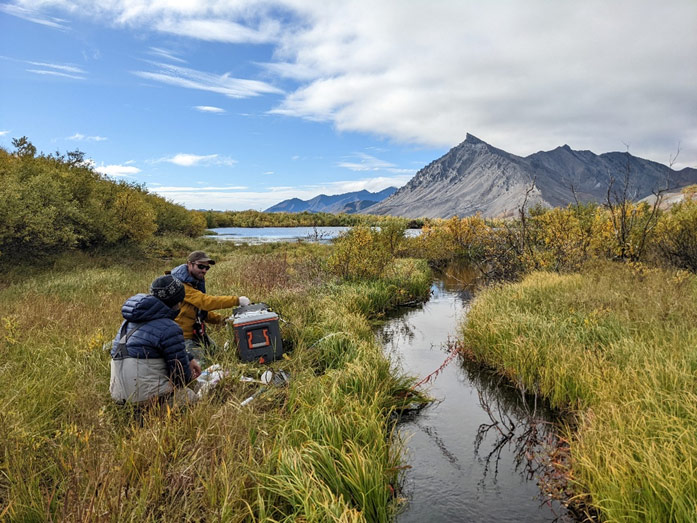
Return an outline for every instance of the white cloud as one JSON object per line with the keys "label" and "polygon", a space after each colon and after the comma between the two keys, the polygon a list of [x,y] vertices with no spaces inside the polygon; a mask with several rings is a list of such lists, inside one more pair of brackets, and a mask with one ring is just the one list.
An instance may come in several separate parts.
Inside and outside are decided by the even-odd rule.
{"label": "white cloud", "polygon": [[156,47],[150,47],[149,54],[163,58],[171,61],[175,61],[181,63],[185,63],[187,61],[177,56],[171,51],[164,49]]}
{"label": "white cloud", "polygon": [[361,152],[353,154],[358,160],[357,162],[345,161],[339,163],[336,165],[355,171],[386,171],[394,173],[408,173],[413,176],[416,172],[412,169],[397,168],[394,164],[379,159],[373,156]]}
{"label": "white cloud", "polygon": [[157,69],[155,72],[147,71],[133,71],[134,74],[143,78],[181,87],[218,93],[233,98],[244,98],[266,94],[275,94],[282,93],[281,90],[265,82],[254,80],[235,78],[230,77],[229,73],[219,74],[208,73],[188,68],[162,63],[154,63]]}
{"label": "white cloud", "polygon": [[74,79],[80,80],[84,80],[86,77],[79,76],[72,74],[65,73],[60,71],[49,70],[33,69],[27,69],[27,71],[35,74],[44,75],[56,76]]}
{"label": "white cloud", "polygon": [[159,159],[155,162],[166,162],[181,166],[188,167],[202,165],[226,165],[230,166],[238,163],[234,159],[216,154],[206,155],[199,155],[183,153],[178,153],[172,157]]}
{"label": "white cloud", "polygon": [[318,194],[339,194],[364,190],[372,192],[377,192],[389,187],[400,187],[406,184],[412,178],[413,174],[404,174],[387,177],[387,176],[368,178],[357,180],[339,181],[326,184],[320,187]]}
{"label": "white cloud", "polygon": [[40,67],[52,69],[67,73],[86,74],[86,72],[81,68],[74,65],[68,64],[56,64],[43,62],[27,61],[29,64]]}
{"label": "white cloud", "polygon": [[225,110],[221,108],[213,106],[195,106],[194,108],[199,111],[201,112],[208,113],[216,113],[218,114],[225,113]]}
{"label": "white cloud", "polygon": [[[505,150],[522,155],[568,143],[575,149],[589,149],[599,152],[623,149],[622,142],[632,143],[632,153],[663,162],[681,141],[680,166],[697,163],[697,97],[693,96],[697,78],[697,58],[697,3],[693,0],[588,0],[581,2],[554,2],[535,0],[520,2],[364,0],[318,2],[314,0],[236,0],[184,1],[112,0],[106,3],[89,0],[22,0],[0,7],[9,14],[38,18],[59,25],[39,12],[46,5],[126,27],[225,43],[269,43],[275,47],[272,61],[263,65],[267,74],[286,79],[293,88],[271,113],[332,123],[338,131],[367,132],[396,141],[442,147],[456,145],[468,131]],[[135,72],[141,77],[173,85],[219,93],[236,98],[282,92],[269,84],[158,64],[155,70]]]}
{"label": "white cloud", "polygon": [[36,67],[40,67],[41,69],[30,68],[26,71],[36,74],[56,76],[80,80],[85,80],[86,71],[79,67],[71,64],[60,64],[32,61],[24,61],[24,62]]}
{"label": "white cloud", "polygon": [[43,15],[36,9],[14,4],[0,4],[0,11],[2,11],[9,15],[17,17],[38,24],[63,30],[68,28],[65,20],[58,18]]}
{"label": "white cloud", "polygon": [[[567,142],[577,149],[591,149],[599,152],[622,149],[622,140],[633,142],[633,154],[651,156],[655,150],[672,151],[676,142],[695,135],[697,100],[693,93],[697,80],[697,54],[697,3],[692,0],[587,2],[554,2],[531,0],[524,2],[404,2],[396,1],[369,2],[364,1],[306,4],[308,24],[297,30],[284,32],[273,72],[303,81],[272,113],[334,123],[337,130],[366,132],[405,142],[443,147],[458,144],[468,131],[508,151],[525,155]],[[683,157],[697,163],[697,146]]]}
{"label": "white cloud", "polygon": [[261,26],[254,29],[234,21],[210,18],[175,19],[168,19],[162,20],[156,24],[156,29],[163,32],[170,33],[180,36],[185,36],[203,40],[230,43],[250,43],[257,44],[270,42],[275,39],[279,29],[279,24],[270,20],[266,22]]}
{"label": "white cloud", "polygon": [[103,165],[101,166],[95,166],[94,170],[102,174],[107,175],[111,177],[130,177],[141,172],[141,169],[133,166],[127,165]]}
{"label": "white cloud", "polygon": [[4,136],[10,133],[10,131],[8,130],[0,130],[0,136]]}
{"label": "white cloud", "polygon": [[201,163],[210,161],[216,159],[218,155],[215,154],[211,155],[205,155],[205,156],[189,154],[179,153],[173,157],[163,160],[171,163],[182,166],[193,166]]}
{"label": "white cloud", "polygon": [[106,137],[98,136],[87,136],[83,134],[79,133],[75,133],[75,134],[71,136],[66,138],[66,140],[77,141],[94,141],[98,142],[102,141],[106,141],[107,139]]}

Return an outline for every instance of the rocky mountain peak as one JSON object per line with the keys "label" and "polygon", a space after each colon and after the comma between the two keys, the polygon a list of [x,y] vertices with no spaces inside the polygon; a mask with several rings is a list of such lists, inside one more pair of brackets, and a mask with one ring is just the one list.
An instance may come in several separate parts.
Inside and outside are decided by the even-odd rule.
{"label": "rocky mountain peak", "polygon": [[484,142],[484,141],[469,133],[467,133],[464,141],[463,144],[467,144],[474,145],[480,144],[489,145]]}
{"label": "rocky mountain peak", "polygon": [[[527,205],[562,206],[577,200],[603,202],[612,179],[621,179],[625,172],[631,171],[632,194],[639,198],[649,195],[656,187],[676,187],[697,183],[697,169],[685,169],[676,173],[664,165],[634,157],[627,153],[606,153],[599,155],[587,150],[575,150],[566,144],[549,151],[541,151],[526,157],[521,157],[497,148],[468,133],[464,141],[417,172],[411,180],[392,196],[366,210],[370,214],[389,214],[410,217],[434,217],[467,216],[479,212],[486,216],[513,216],[528,193]],[[529,194],[531,181],[535,180],[535,191]]]}

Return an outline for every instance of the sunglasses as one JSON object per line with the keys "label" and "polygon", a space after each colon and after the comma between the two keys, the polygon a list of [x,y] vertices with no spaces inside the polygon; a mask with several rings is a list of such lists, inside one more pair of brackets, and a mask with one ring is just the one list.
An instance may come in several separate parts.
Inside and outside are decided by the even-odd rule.
{"label": "sunglasses", "polygon": [[196,265],[199,270],[206,270],[206,271],[210,269],[210,267],[209,265],[199,264],[197,263]]}

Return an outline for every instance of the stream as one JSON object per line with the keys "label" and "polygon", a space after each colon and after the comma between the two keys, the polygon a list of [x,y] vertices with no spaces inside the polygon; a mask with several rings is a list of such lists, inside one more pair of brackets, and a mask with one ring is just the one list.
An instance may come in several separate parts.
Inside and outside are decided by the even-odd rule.
{"label": "stream", "polygon": [[[421,388],[437,401],[417,412],[403,417],[398,426],[399,435],[406,444],[405,463],[408,467],[403,476],[401,496],[407,501],[395,520],[399,523],[433,521],[551,522],[571,520],[558,502],[545,500],[538,487],[539,471],[530,456],[544,449],[544,443],[553,433],[553,415],[532,399],[524,397],[516,390],[491,373],[466,363],[458,356]],[[475,274],[466,267],[450,266],[433,282],[431,299],[418,308],[401,309],[378,329],[377,335],[387,354],[404,372],[422,379],[437,370],[449,355],[448,341],[454,341],[472,300],[470,286]]]}

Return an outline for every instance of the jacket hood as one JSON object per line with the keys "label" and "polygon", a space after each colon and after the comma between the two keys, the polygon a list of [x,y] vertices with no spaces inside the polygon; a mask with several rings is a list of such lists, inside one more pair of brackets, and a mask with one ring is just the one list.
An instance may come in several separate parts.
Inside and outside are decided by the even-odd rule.
{"label": "jacket hood", "polygon": [[187,264],[183,264],[176,267],[171,271],[171,275],[184,283],[188,284],[192,286],[200,291],[205,293],[205,280],[198,280],[189,274]]}
{"label": "jacket hood", "polygon": [[128,322],[144,322],[162,318],[174,319],[177,315],[178,311],[172,309],[155,296],[148,294],[138,294],[127,299],[122,308],[122,315]]}

